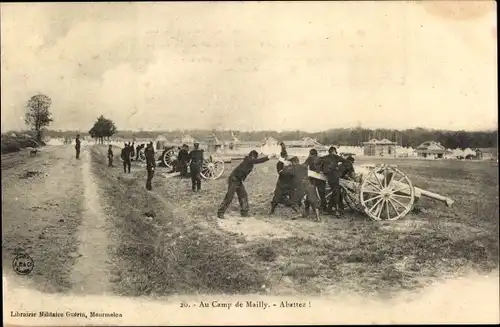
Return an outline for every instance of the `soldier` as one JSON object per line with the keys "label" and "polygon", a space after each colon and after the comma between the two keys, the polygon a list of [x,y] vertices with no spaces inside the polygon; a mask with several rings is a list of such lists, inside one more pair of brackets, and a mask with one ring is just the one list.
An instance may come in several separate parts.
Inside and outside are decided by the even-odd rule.
{"label": "soldier", "polygon": [[203,164],[204,157],[204,153],[203,149],[199,149],[199,143],[195,142],[194,145],[194,149],[189,154],[189,158],[190,172],[192,184],[192,192],[201,191],[201,171]]}
{"label": "soldier", "polygon": [[135,142],[132,142],[131,146],[130,144],[130,156],[132,161],[132,158],[135,158],[135,152],[136,154],[135,147]]}
{"label": "soldier", "polygon": [[[317,173],[322,173],[322,168],[323,162],[322,158],[318,156],[318,153],[316,149],[311,149],[309,153],[309,157],[306,159],[305,164],[310,168],[308,169]],[[317,191],[320,199],[321,206],[321,210],[326,211],[326,182],[312,177],[308,179]],[[306,204],[307,207],[307,201]]]}
{"label": "soldier", "polygon": [[332,146],[328,149],[329,154],[323,158],[323,172],[327,178],[332,194],[329,201],[327,210],[330,214],[333,212],[332,208],[335,208],[335,215],[340,218],[341,214],[339,206],[340,198],[340,175],[339,164],[348,164],[346,160],[337,154],[336,148]]}
{"label": "soldier", "polygon": [[148,190],[152,190],[152,185],[151,183],[154,175],[154,171],[156,167],[155,156],[155,154],[153,146],[153,142],[150,142],[146,147],[145,151],[146,163],[147,174],[146,189]]}
{"label": "soldier", "polygon": [[258,151],[252,150],[234,170],[233,170],[228,179],[228,189],[224,199],[219,208],[217,213],[217,217],[222,219],[224,218],[224,214],[232,201],[235,193],[237,194],[240,206],[241,215],[244,217],[248,217],[248,213],[249,209],[248,204],[248,196],[243,183],[252,170],[255,164],[259,164],[268,161],[274,155],[258,158]]}
{"label": "soldier", "polygon": [[298,212],[297,208],[305,197],[306,204],[302,215],[305,219],[309,214],[309,208],[312,207],[315,212],[316,220],[320,221],[319,209],[320,205],[315,188],[308,179],[308,166],[305,164],[300,164],[297,156],[290,159],[292,165],[285,167],[280,174],[290,176],[292,179],[292,190],[291,195],[292,209]]}
{"label": "soldier", "polygon": [[76,142],[75,148],[76,152],[76,159],[79,159],[81,144],[80,136],[81,135],[77,134],[75,142]]}
{"label": "soldier", "polygon": [[285,144],[282,142],[280,142],[279,145],[281,146],[280,159],[277,164],[277,169],[278,175],[284,167],[287,161],[288,157],[288,156]]}
{"label": "soldier", "polygon": [[125,173],[130,173],[131,168],[130,151],[130,145],[127,143],[125,143],[125,147],[122,149],[121,153],[121,157],[123,161],[124,174]]}
{"label": "soldier", "polygon": [[113,156],[112,145],[110,144],[108,148],[108,167],[113,167]]}
{"label": "soldier", "polygon": [[189,159],[189,147],[187,144],[183,144],[178,154],[178,159],[177,157],[178,163],[178,171],[180,172],[180,176],[183,177],[189,177],[187,171]]}

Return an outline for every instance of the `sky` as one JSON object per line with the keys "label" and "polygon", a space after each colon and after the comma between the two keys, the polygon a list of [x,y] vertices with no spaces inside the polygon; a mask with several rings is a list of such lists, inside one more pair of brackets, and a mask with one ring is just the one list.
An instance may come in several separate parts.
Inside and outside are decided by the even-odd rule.
{"label": "sky", "polygon": [[340,127],[399,128],[423,127],[456,130],[475,130],[497,128],[496,10],[494,1],[431,3],[397,2],[224,2],[116,3],[1,3],[1,131],[25,129],[24,115],[28,98],[40,92],[52,97],[53,129],[88,131],[99,114],[112,119],[120,130],[218,129],[253,130],[302,130],[311,132]]}

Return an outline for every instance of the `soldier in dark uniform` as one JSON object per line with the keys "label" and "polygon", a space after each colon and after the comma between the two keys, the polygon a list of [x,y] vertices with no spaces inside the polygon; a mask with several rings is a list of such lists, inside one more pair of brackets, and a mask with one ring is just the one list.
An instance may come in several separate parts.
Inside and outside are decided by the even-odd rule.
{"label": "soldier in dark uniform", "polygon": [[76,137],[75,143],[76,142],[75,148],[76,152],[76,159],[79,159],[80,154],[81,144],[80,136],[79,133]]}
{"label": "soldier in dark uniform", "polygon": [[276,166],[278,175],[277,183],[275,189],[273,198],[271,202],[271,209],[269,215],[274,214],[275,210],[279,204],[283,204],[286,206],[291,207],[297,212],[299,211],[292,204],[289,197],[291,192],[292,182],[290,176],[286,175],[282,175],[281,172],[285,166],[289,164],[288,157],[285,144],[282,142],[280,143],[281,149],[280,158]]}
{"label": "soldier in dark uniform", "polygon": [[300,164],[297,156],[290,159],[292,164],[284,168],[280,174],[291,176],[293,188],[291,194],[292,208],[298,211],[297,208],[305,197],[306,204],[304,207],[303,218],[307,217],[309,214],[309,208],[312,207],[315,212],[316,220],[320,221],[319,209],[320,203],[315,189],[309,180],[308,173],[309,167],[305,164]]}
{"label": "soldier in dark uniform", "polygon": [[146,163],[147,174],[146,189],[148,190],[152,190],[152,185],[151,183],[154,175],[154,171],[156,167],[155,154],[152,141],[146,147],[145,151]]}
{"label": "soldier in dark uniform", "polygon": [[[311,149],[308,157],[304,163],[310,168],[308,169],[317,173],[321,173],[323,169],[323,162],[322,158],[318,156],[318,153],[316,149]],[[321,209],[326,212],[327,203],[326,198],[326,182],[312,177],[308,179],[317,191],[320,199]],[[306,204],[307,206],[307,201]]]}
{"label": "soldier in dark uniform", "polygon": [[240,206],[241,215],[244,217],[248,216],[249,209],[248,204],[248,196],[243,183],[252,170],[255,164],[259,164],[268,161],[272,156],[267,156],[258,158],[258,152],[253,149],[234,170],[233,170],[228,179],[228,189],[224,199],[219,208],[217,213],[217,217],[222,219],[224,218],[224,214],[232,201],[235,193],[237,194]]}
{"label": "soldier in dark uniform", "polygon": [[130,152],[131,160],[135,159],[135,152],[136,154],[135,147],[135,142],[131,142],[133,143],[130,146]]}
{"label": "soldier in dark uniform", "polygon": [[113,167],[113,156],[112,145],[109,145],[108,150],[108,167]]}
{"label": "soldier in dark uniform", "polygon": [[130,173],[131,168],[130,151],[130,145],[127,143],[125,143],[125,147],[122,149],[121,153],[121,157],[123,161],[124,174],[125,173]]}
{"label": "soldier in dark uniform", "polygon": [[203,164],[204,157],[204,153],[203,149],[199,149],[199,143],[195,142],[194,145],[194,149],[189,153],[190,171],[191,178],[192,184],[192,192],[201,191],[201,171]]}
{"label": "soldier in dark uniform", "polygon": [[327,178],[332,194],[328,206],[327,210],[329,213],[333,212],[332,208],[335,208],[335,215],[339,218],[341,215],[339,206],[340,200],[340,175],[339,164],[344,164],[348,165],[347,161],[335,153],[337,152],[335,147],[330,147],[328,151],[329,153],[327,156],[323,157],[323,172]]}
{"label": "soldier in dark uniform", "polygon": [[189,149],[188,145],[184,144],[183,144],[178,154],[177,162],[178,166],[178,171],[180,172],[180,176],[183,177],[189,177],[187,167],[188,169],[189,155]]}

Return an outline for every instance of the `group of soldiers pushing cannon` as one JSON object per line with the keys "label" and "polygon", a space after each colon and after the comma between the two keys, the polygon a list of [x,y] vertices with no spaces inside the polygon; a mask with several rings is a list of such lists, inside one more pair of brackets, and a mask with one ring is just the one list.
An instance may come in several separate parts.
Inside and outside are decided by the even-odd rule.
{"label": "group of soldiers pushing cannon", "polygon": [[[302,165],[297,156],[289,158],[285,144],[280,142],[281,149],[280,158],[277,164],[278,179],[271,205],[270,215],[274,214],[277,207],[281,204],[292,208],[295,212],[299,213],[299,209],[304,203],[302,217],[309,217],[309,209],[314,209],[316,220],[320,222],[320,210],[326,213],[333,214],[340,218],[344,209],[342,195],[340,188],[340,178],[354,178],[353,157],[349,156],[345,159],[338,155],[335,147],[330,147],[326,156],[320,157],[316,149],[311,149],[308,157]],[[219,207],[217,217],[223,219],[225,213],[236,193],[239,201],[241,214],[244,217],[248,216],[249,209],[247,193],[243,183],[252,170],[254,165],[265,162],[275,156],[267,156],[258,158],[258,153],[253,149],[232,172],[228,179],[228,188],[224,199]],[[309,170],[323,174],[327,177],[327,182],[309,176]],[[328,202],[326,198],[326,182],[331,190],[331,196]]]}

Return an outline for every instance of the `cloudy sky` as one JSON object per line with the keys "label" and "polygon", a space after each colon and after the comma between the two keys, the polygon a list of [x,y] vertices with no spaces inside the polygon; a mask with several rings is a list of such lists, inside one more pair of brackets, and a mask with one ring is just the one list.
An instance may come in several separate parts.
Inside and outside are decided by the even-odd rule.
{"label": "cloudy sky", "polygon": [[392,128],[421,127],[470,130],[497,127],[496,29],[495,4],[483,1],[475,3],[465,1],[438,5],[398,2],[372,3],[368,2],[292,3],[251,2],[145,3],[1,4],[1,130],[16,130],[24,127],[23,116],[28,98],[41,91],[52,98],[53,128],[88,130],[97,116],[102,114],[114,120],[119,129],[139,129],[216,128],[250,130],[272,129],[276,130],[299,129],[310,131],[353,126]]}

